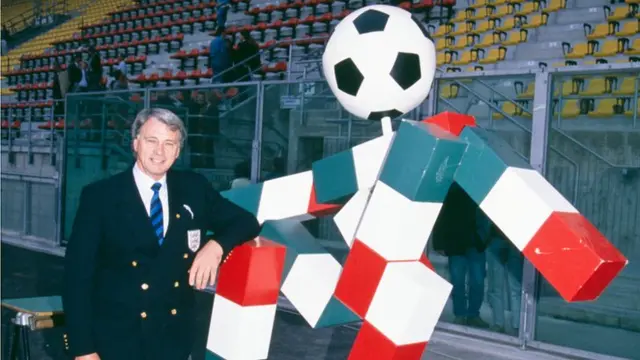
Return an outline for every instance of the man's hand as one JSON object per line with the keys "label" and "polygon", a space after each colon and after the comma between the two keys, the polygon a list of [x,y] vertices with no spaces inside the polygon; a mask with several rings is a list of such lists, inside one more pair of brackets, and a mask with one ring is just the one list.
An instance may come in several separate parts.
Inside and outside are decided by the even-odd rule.
{"label": "man's hand", "polygon": [[100,358],[98,354],[97,353],[93,353],[91,354],[80,356],[75,357],[75,360],[100,360]]}
{"label": "man's hand", "polygon": [[223,249],[216,241],[210,240],[197,254],[189,271],[189,284],[196,287],[196,289],[202,290],[208,285],[212,286],[215,282],[217,271],[223,255]]}

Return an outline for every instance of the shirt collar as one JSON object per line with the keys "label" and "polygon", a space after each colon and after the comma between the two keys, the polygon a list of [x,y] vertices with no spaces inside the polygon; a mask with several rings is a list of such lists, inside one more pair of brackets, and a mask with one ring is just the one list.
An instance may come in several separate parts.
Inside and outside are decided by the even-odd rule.
{"label": "shirt collar", "polygon": [[158,181],[161,185],[161,189],[166,189],[167,184],[166,183],[166,174],[159,180],[155,180],[145,173],[140,169],[138,164],[136,163],[133,168],[133,172],[135,181],[138,186],[145,190],[151,190],[152,185]]}

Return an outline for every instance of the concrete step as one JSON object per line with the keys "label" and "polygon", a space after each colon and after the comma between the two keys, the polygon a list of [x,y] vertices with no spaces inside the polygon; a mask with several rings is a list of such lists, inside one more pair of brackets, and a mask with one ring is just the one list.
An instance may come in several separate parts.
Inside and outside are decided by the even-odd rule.
{"label": "concrete step", "polygon": [[570,24],[549,25],[541,27],[537,29],[536,40],[538,42],[563,41],[572,41],[585,40],[584,28],[583,23],[576,23]]}

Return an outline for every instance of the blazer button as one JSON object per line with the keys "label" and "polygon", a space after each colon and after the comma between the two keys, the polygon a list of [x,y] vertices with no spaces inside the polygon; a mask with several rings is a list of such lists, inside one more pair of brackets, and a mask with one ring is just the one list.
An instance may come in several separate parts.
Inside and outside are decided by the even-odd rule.
{"label": "blazer button", "polygon": [[177,314],[177,310],[175,309],[171,309],[171,313],[172,315],[176,315]]}
{"label": "blazer button", "polygon": [[189,257],[188,253],[184,253],[183,258],[186,259]]}
{"label": "blazer button", "polygon": [[143,312],[140,314],[141,318],[145,319],[147,317],[147,313],[145,312]]}
{"label": "blazer button", "polygon": [[177,288],[179,287],[179,282],[177,281],[174,282],[174,287]]}
{"label": "blazer button", "polygon": [[131,263],[133,267],[137,267],[138,264],[137,261],[132,261],[132,263]]}
{"label": "blazer button", "polygon": [[144,282],[141,286],[142,290],[147,290],[149,287],[149,285],[145,283]]}

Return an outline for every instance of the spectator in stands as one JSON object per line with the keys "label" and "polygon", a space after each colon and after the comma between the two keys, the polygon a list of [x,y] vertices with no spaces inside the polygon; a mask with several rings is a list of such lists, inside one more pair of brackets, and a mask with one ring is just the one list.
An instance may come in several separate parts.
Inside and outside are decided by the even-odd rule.
{"label": "spectator in stands", "polygon": [[[454,323],[474,326],[488,329],[489,325],[480,318],[480,309],[484,299],[486,268],[486,243],[484,238],[478,230],[480,209],[460,186],[454,183],[449,190],[433,230],[433,246],[434,250],[447,257],[451,283],[453,287],[451,296],[453,301]],[[469,286],[467,291],[467,280]]]}
{"label": "spectator in stands", "polygon": [[283,176],[286,175],[286,160],[283,156],[279,156],[273,159],[273,171],[268,174],[264,179],[265,181],[275,179]]}
{"label": "spectator in stands", "polygon": [[[521,290],[523,266],[524,259],[522,253],[510,242],[506,236],[495,224],[491,223],[489,234],[490,240],[487,251],[488,273],[488,287],[487,300],[492,309],[492,323],[491,330],[499,332],[504,332],[514,335],[518,334],[520,320],[521,298]],[[509,310],[509,321],[505,323],[505,310]],[[508,302],[505,302],[505,291],[507,296]]]}
{"label": "spectator in stands", "polygon": [[118,64],[116,66],[114,70],[120,71],[122,73],[126,75],[128,74],[127,70],[127,66],[123,55],[118,55],[117,60]]}
{"label": "spectator in stands", "polygon": [[129,88],[128,78],[125,73],[121,72],[118,69],[114,74],[114,80],[111,84],[111,89],[114,90],[128,90]]}
{"label": "spectator in stands", "polygon": [[54,72],[53,79],[53,87],[52,92],[54,104],[54,117],[56,118],[63,117],[65,109],[64,98],[59,78],[60,74],[60,69],[56,60],[50,65],[50,71]]}
{"label": "spectator in stands", "polygon": [[216,96],[211,96],[207,100],[207,93],[199,92],[195,94],[192,102],[188,104],[190,110],[189,133],[189,141],[191,149],[191,168],[206,168],[211,169],[215,167],[215,153],[214,148],[215,142],[215,138],[219,133],[219,113],[217,103],[215,102]]}
{"label": "spectator in stands", "polygon": [[236,48],[233,52],[233,61],[236,66],[239,64],[235,81],[251,81],[250,74],[258,70],[261,65],[259,54],[260,48],[257,42],[250,36],[250,32],[247,30],[240,31],[240,40]]}
{"label": "spectator in stands", "polygon": [[247,186],[251,184],[251,179],[250,181],[251,173],[251,162],[249,159],[237,164],[234,168],[234,179],[229,186],[233,189]]}
{"label": "spectator in stands", "polygon": [[90,46],[88,51],[89,55],[88,70],[88,91],[97,91],[102,90],[102,79],[103,71],[100,54],[96,50],[94,46]]}
{"label": "spectator in stands", "polygon": [[0,36],[1,42],[1,55],[6,55],[8,51],[9,44],[11,37],[10,33],[6,26],[7,25],[2,25],[2,31]]}
{"label": "spectator in stands", "polygon": [[70,92],[77,92],[80,83],[83,77],[83,72],[81,68],[82,66],[82,53],[76,53],[74,57],[74,61],[67,67],[68,75],[69,87],[67,91]]}
{"label": "spectator in stands", "polygon": [[228,45],[224,35],[224,31],[222,28],[218,27],[210,44],[210,67],[213,71],[212,83],[222,83],[224,74],[222,73],[231,66],[231,60]]}
{"label": "spectator in stands", "polygon": [[228,12],[230,8],[229,0],[218,0],[216,3],[216,26],[219,28],[224,30],[226,26],[226,24]]}

